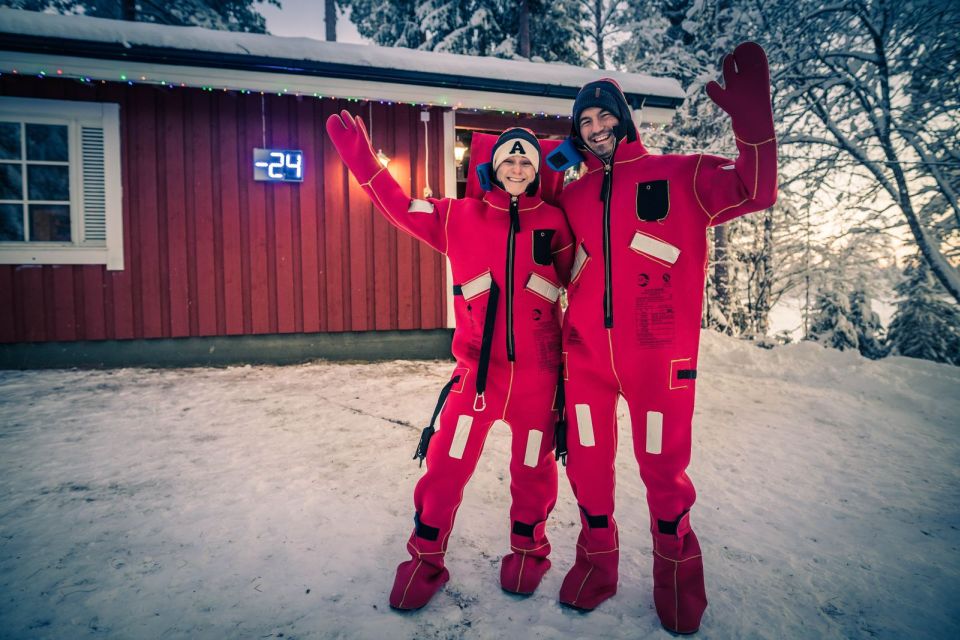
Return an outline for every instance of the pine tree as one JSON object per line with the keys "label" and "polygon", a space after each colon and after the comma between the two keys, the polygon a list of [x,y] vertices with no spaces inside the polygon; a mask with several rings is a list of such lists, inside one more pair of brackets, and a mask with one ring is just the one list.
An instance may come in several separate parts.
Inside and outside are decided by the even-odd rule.
{"label": "pine tree", "polygon": [[849,299],[846,293],[838,290],[825,289],[818,294],[815,306],[813,319],[806,339],[816,341],[826,346],[841,350],[858,348],[858,341],[857,330],[850,318],[851,312]]}
{"label": "pine tree", "polygon": [[134,0],[121,2],[117,0],[0,0],[0,5],[35,11],[47,11],[65,14],[81,14],[89,16],[116,19],[133,19],[137,21],[182,26],[199,26],[213,29],[244,32],[266,33],[266,21],[253,6],[258,1],[281,7],[279,0],[179,0],[168,2],[157,0]]}
{"label": "pine tree", "polygon": [[350,9],[350,19],[356,26],[360,35],[382,46],[392,46],[418,49],[424,42],[424,37],[417,14],[418,0],[338,0],[338,5]]}
{"label": "pine tree", "polygon": [[851,313],[850,319],[857,331],[858,347],[861,354],[870,359],[878,359],[884,357],[887,352],[883,342],[884,329],[877,313],[872,310],[870,297],[865,284],[861,281],[849,297]]}
{"label": "pine tree", "polygon": [[888,343],[893,353],[905,356],[919,358],[956,365],[960,365],[960,307],[946,300],[944,291],[933,278],[926,263],[913,259],[904,270],[904,279],[895,289],[901,297],[888,330]]}
{"label": "pine tree", "polygon": [[360,34],[383,46],[397,46],[470,55],[521,58],[520,49],[521,14],[526,8],[529,27],[530,55],[532,60],[558,61],[579,64],[583,58],[581,22],[585,15],[577,0],[527,0],[526,5],[510,0],[353,0],[338,0],[339,6],[351,8],[350,20],[356,24]]}

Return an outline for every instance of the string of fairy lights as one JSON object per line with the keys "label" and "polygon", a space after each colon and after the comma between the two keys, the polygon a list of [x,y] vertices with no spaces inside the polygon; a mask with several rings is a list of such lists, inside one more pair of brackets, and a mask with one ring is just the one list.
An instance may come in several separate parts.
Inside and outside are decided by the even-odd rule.
{"label": "string of fairy lights", "polygon": [[87,85],[122,83],[132,86],[139,84],[174,89],[180,88],[197,89],[207,92],[235,93],[243,95],[310,97],[318,99],[342,100],[355,103],[378,103],[384,105],[405,105],[422,108],[443,107],[468,112],[489,112],[518,117],[530,116],[547,119],[570,120],[570,114],[549,114],[543,111],[537,112],[525,112],[502,108],[492,105],[485,105],[477,107],[465,107],[460,103],[451,104],[448,100],[430,101],[404,101],[364,97],[326,95],[317,91],[304,91],[288,88],[261,90],[237,87],[194,84],[151,78],[145,75],[133,75],[126,73],[120,73],[115,77],[107,78],[65,73],[63,69],[57,68],[49,72],[45,68],[35,72],[21,73],[19,69],[13,68],[8,70],[0,70],[0,77],[7,75],[25,77],[73,79]]}

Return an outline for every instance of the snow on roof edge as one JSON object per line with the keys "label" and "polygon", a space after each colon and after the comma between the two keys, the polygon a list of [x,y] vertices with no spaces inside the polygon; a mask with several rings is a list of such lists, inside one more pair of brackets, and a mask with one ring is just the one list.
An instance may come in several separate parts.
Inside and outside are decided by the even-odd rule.
{"label": "snow on roof edge", "polygon": [[480,78],[523,80],[562,87],[576,87],[601,77],[614,77],[627,94],[644,94],[683,99],[686,95],[676,80],[611,70],[590,69],[559,63],[543,63],[347,43],[327,42],[307,38],[220,31],[197,27],[182,27],[69,15],[48,14],[0,7],[0,31],[22,35],[120,44],[126,47],[143,46],[227,54],[382,68]]}

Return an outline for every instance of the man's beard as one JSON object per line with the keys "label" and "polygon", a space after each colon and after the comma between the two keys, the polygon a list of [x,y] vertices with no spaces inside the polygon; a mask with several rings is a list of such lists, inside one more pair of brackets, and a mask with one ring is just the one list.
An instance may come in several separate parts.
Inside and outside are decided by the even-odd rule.
{"label": "man's beard", "polygon": [[610,137],[603,143],[603,149],[597,148],[591,140],[587,146],[601,161],[606,162],[612,158],[616,148],[616,135],[612,129],[604,132],[599,135],[606,135]]}

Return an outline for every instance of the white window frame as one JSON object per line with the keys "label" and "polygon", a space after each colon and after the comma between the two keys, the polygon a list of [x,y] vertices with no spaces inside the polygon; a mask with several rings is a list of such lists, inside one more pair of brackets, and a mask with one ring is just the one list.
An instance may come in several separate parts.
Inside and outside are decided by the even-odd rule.
{"label": "white window frame", "polygon": [[[103,264],[109,270],[124,270],[122,211],[119,104],[9,97],[0,97],[0,120],[36,124],[68,125],[70,181],[71,242],[46,242],[26,241],[0,242],[0,264],[34,265]],[[101,128],[103,133],[103,184],[105,200],[105,240],[86,240],[84,230],[84,197],[82,127]]]}

